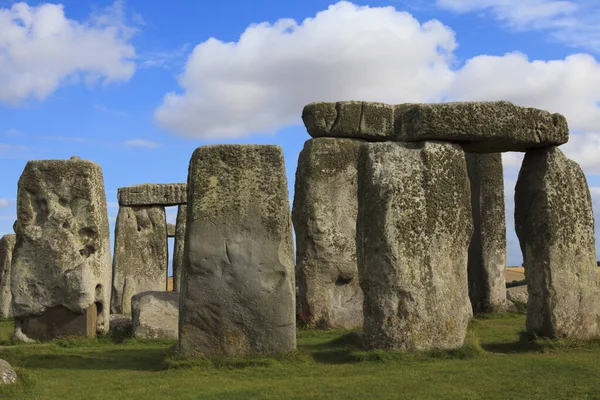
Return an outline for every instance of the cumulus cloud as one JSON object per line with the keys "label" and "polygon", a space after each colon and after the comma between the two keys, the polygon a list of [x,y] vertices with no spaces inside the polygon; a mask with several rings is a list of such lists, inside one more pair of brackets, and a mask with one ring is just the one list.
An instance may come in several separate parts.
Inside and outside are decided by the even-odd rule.
{"label": "cumulus cloud", "polygon": [[577,54],[571,55],[562,60],[543,61],[539,60],[530,61],[526,55],[517,52],[498,56],[481,55],[469,59],[461,69],[457,71],[454,84],[448,94],[454,100],[470,100],[477,101],[502,99],[511,101],[518,105],[541,108],[554,112],[559,112],[567,117],[571,129],[583,131],[598,130],[600,119],[600,63],[589,54]]}
{"label": "cumulus cloud", "polygon": [[[510,53],[502,56],[477,56],[469,59],[461,69],[456,72],[455,81],[448,93],[448,99],[460,101],[482,101],[507,100],[521,106],[536,107],[563,114],[567,118],[571,132],[569,142],[562,147],[566,155],[579,163],[586,173],[600,174],[600,137],[600,63],[589,54],[573,54],[564,59],[546,61],[534,60],[530,61],[527,56],[521,53]],[[504,159],[507,166],[514,167],[523,158],[509,153]]]}
{"label": "cumulus cloud", "polygon": [[437,0],[437,6],[457,13],[477,12],[490,15],[500,21],[509,28],[520,30],[543,30],[549,33],[551,38],[572,46],[586,48],[596,51],[600,51],[600,4],[595,0],[560,1],[548,0]]}
{"label": "cumulus cloud", "polygon": [[141,139],[133,139],[131,140],[126,141],[123,143],[127,146],[134,147],[139,147],[154,148],[159,147],[159,144],[147,140]]}
{"label": "cumulus cloud", "polygon": [[135,29],[126,26],[123,21],[123,1],[117,1],[109,8],[94,14],[89,20],[83,23],[67,18],[62,5],[48,3],[37,6],[30,6],[23,2],[13,4],[11,8],[0,9],[0,103],[14,104],[28,98],[44,99],[59,87],[62,82],[83,80],[90,85],[100,80],[106,83],[129,80],[135,70],[135,64],[131,60],[135,55],[135,49],[128,41]]}
{"label": "cumulus cloud", "polygon": [[361,99],[394,103],[441,101],[441,95],[452,83],[453,75],[450,64],[456,45],[453,32],[438,21],[433,20],[422,24],[406,12],[400,12],[391,7],[360,7],[343,0],[299,24],[292,19],[282,19],[272,24],[264,23],[248,26],[237,42],[225,43],[213,37],[196,46],[189,57],[179,81],[183,93],[169,92],[154,115],[163,127],[181,136],[206,138],[243,136],[252,133],[273,132],[285,125],[299,123],[302,107],[309,102]]}

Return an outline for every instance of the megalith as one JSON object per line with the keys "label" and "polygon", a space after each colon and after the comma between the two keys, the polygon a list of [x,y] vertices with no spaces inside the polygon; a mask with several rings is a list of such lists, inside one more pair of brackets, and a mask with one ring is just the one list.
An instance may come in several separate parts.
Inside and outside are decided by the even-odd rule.
{"label": "megalith", "polygon": [[471,188],[471,202],[474,230],[469,248],[468,269],[469,295],[474,313],[495,312],[501,312],[505,310],[506,304],[506,286],[504,270],[506,266],[506,233],[503,171],[501,153],[478,154],[466,153],[467,167]]}
{"label": "megalith", "polygon": [[0,318],[12,318],[12,305],[11,282],[11,262],[16,239],[15,234],[7,234],[0,238]]}
{"label": "megalith", "polygon": [[179,205],[176,220],[176,226],[173,253],[173,291],[178,292],[180,291],[181,279],[182,279],[184,246],[187,214],[187,205],[183,204]]}
{"label": "megalith", "polygon": [[299,158],[295,184],[295,190],[292,217],[297,240],[296,275],[296,283],[298,287],[297,308],[298,321],[325,329],[332,328],[352,329],[362,327],[363,322],[363,294],[359,284],[356,255],[356,221],[358,208],[357,187],[357,168],[359,149],[363,141],[350,139],[324,138],[307,140]]}
{"label": "megalith", "polygon": [[361,146],[359,161],[358,192],[357,246],[359,281],[364,293],[364,341],[367,348],[405,351],[438,348],[446,349],[457,348],[463,345],[472,311],[468,295],[467,268],[468,248],[473,231],[470,187],[464,152],[459,145],[438,142],[402,143],[371,143]]}
{"label": "megalith", "polygon": [[577,163],[566,158],[559,148],[550,148],[531,150],[526,153],[519,175],[515,190],[515,227],[523,255],[528,291],[526,326],[529,332],[550,338],[563,337],[587,339],[600,335],[600,297],[595,247],[594,220],[591,197],[585,175]]}
{"label": "megalith", "polygon": [[189,165],[186,238],[184,249],[184,275],[181,283],[179,329],[179,350],[185,356],[214,355],[244,355],[254,353],[271,354],[291,351],[296,348],[295,301],[295,289],[292,230],[287,186],[283,155],[280,147],[267,145],[215,145],[200,147],[194,151]]}
{"label": "megalith", "polygon": [[113,288],[111,306],[112,314],[131,314],[131,297],[138,293],[148,291],[165,291],[167,286],[168,246],[166,215],[164,206],[154,205],[150,206],[120,206],[115,226],[115,234],[113,266]]}
{"label": "megalith", "polygon": [[419,142],[429,140],[436,140],[460,143],[466,151],[480,153],[512,151],[524,151],[529,149],[563,144],[568,141],[569,132],[567,122],[563,115],[534,108],[520,107],[506,101],[480,102],[452,102],[428,104],[415,104],[411,103],[392,105],[381,103],[358,101],[341,101],[336,103],[330,102],[314,102],[305,106],[302,113],[302,118],[309,134],[313,137],[340,137],[378,141]]}
{"label": "megalith", "polygon": [[92,336],[98,333],[108,333],[111,274],[111,264],[107,210],[103,178],[101,166],[93,162],[73,157],[69,160],[50,160],[28,161],[18,183],[17,206],[17,220],[14,226],[16,237],[11,273],[11,286],[16,330],[34,339],[45,339],[67,334]]}

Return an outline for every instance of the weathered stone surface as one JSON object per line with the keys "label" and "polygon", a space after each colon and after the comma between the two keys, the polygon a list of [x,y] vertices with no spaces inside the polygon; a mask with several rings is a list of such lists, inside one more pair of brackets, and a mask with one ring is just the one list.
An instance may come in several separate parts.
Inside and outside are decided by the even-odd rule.
{"label": "weathered stone surface", "polygon": [[96,336],[97,314],[96,304],[94,302],[89,308],[80,313],[76,313],[62,306],[53,307],[46,309],[41,315],[34,315],[22,318],[22,331],[28,338],[41,341],[48,340],[59,337],[78,336],[92,337]]}
{"label": "weathered stone surface", "polygon": [[179,292],[181,283],[183,268],[183,261],[184,247],[187,212],[187,205],[179,205],[176,222],[176,228],[174,244],[173,265],[173,291]]}
{"label": "weathered stone surface", "polygon": [[120,206],[115,227],[115,238],[113,268],[113,288],[111,306],[113,314],[131,314],[131,297],[138,293],[151,290],[166,291],[168,261],[167,226],[164,206]]}
{"label": "weathered stone surface", "polygon": [[506,299],[513,302],[516,301],[527,304],[528,300],[528,293],[526,284],[521,286],[516,286],[506,289]]}
{"label": "weathered stone surface", "polygon": [[174,238],[176,233],[176,225],[171,223],[168,223],[167,226],[167,237],[172,238],[170,237]]}
{"label": "weathered stone surface", "polygon": [[179,350],[185,355],[215,354],[238,355],[253,353],[273,354],[294,350],[296,345],[295,316],[295,289],[292,232],[286,177],[282,152],[279,146],[247,145],[217,145],[197,148],[191,158],[188,179],[189,198],[184,258],[184,273],[181,286],[181,296]]}
{"label": "weathered stone surface", "polygon": [[506,268],[506,232],[503,171],[501,153],[481,154],[466,154],[467,166],[471,187],[471,201],[474,231],[469,248],[468,273],[469,285],[469,295],[474,313],[489,312],[501,312],[505,310],[506,302],[506,286],[504,269]]}
{"label": "weathered stone surface", "polygon": [[120,206],[149,206],[153,205],[164,206],[171,206],[187,203],[187,184],[183,183],[176,183],[172,184],[144,184],[118,188],[118,201]]}
{"label": "weathered stone surface", "polygon": [[292,215],[297,243],[296,272],[296,283],[298,287],[297,312],[298,319],[305,323],[323,328],[339,328],[350,329],[363,326],[363,294],[358,281],[356,254],[356,223],[358,203],[357,194],[357,168],[359,148],[363,142],[358,140],[329,138],[320,138],[307,141],[300,155],[296,174],[294,203]]}
{"label": "weathered stone surface", "polygon": [[302,113],[302,119],[311,137],[341,137],[374,141],[389,140],[393,137],[394,119],[394,106],[382,103],[357,101],[343,101],[335,103],[319,102],[311,103],[305,106]]}
{"label": "weathered stone surface", "polygon": [[136,294],[131,301],[132,328],[134,337],[140,339],[178,339],[179,294],[175,292],[157,291],[149,291]]}
{"label": "weathered stone surface", "polygon": [[304,107],[302,117],[309,134],[313,137],[334,137],[359,138],[371,141],[391,141],[418,142],[426,140],[457,141],[461,143],[466,151],[472,152],[491,153],[509,151],[524,151],[532,148],[563,144],[568,141],[568,127],[566,119],[561,115],[533,108],[520,107],[506,101],[488,102],[458,102],[450,103],[389,105],[381,103],[351,101],[347,102],[327,103],[321,102],[311,103]]}
{"label": "weathered stone surface", "polygon": [[0,359],[0,386],[5,385],[12,384],[16,383],[17,379],[17,374],[7,361]]}
{"label": "weathered stone surface", "polygon": [[596,259],[593,211],[591,197],[585,176],[578,164],[566,158],[557,147],[526,152],[515,189],[515,226],[524,259],[524,266],[529,296],[528,301],[526,325],[528,331],[546,337],[571,337],[581,339],[588,339],[600,334],[600,297]]}
{"label": "weathered stone surface", "polygon": [[12,318],[12,305],[11,282],[11,266],[12,256],[16,240],[16,236],[13,234],[6,234],[0,240],[0,318]]}
{"label": "weathered stone surface", "polygon": [[511,313],[518,313],[520,312],[518,307],[517,307],[513,301],[508,300],[506,303],[506,312]]}
{"label": "weathered stone surface", "polygon": [[61,306],[80,316],[93,306],[98,311],[96,328],[98,333],[107,333],[109,326],[109,310],[111,275],[111,264],[107,210],[102,171],[98,164],[85,160],[53,160],[29,161],[19,179],[17,201],[17,220],[14,226],[16,241],[12,262],[11,289],[13,296],[13,315],[18,319],[41,316],[49,309]]}
{"label": "weathered stone surface", "polygon": [[468,247],[473,230],[470,197],[470,189],[464,153],[459,145],[436,142],[416,143],[373,143],[361,146],[359,166],[357,245],[359,281],[365,295],[364,310],[364,341],[368,348],[390,349],[404,351],[437,348],[456,348],[463,345],[472,311],[468,295],[467,268]]}
{"label": "weathered stone surface", "polygon": [[114,335],[127,335],[132,333],[132,316],[124,314],[110,314],[110,332]]}

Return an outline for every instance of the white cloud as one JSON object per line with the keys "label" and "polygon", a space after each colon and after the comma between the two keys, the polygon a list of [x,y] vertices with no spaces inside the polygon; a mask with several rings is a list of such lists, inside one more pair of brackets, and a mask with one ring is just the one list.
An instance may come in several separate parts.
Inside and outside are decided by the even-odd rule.
{"label": "white cloud", "polygon": [[133,139],[124,142],[125,145],[133,147],[139,147],[154,148],[159,147],[159,144],[149,141],[142,139]]}
{"label": "white cloud", "polygon": [[449,64],[452,60],[451,54],[456,46],[453,32],[436,20],[421,24],[408,13],[396,11],[393,7],[376,8],[360,7],[342,0],[299,24],[290,19],[281,19],[273,24],[263,23],[249,26],[237,42],[227,43],[211,38],[195,47],[179,80],[183,93],[168,92],[154,116],[163,127],[181,136],[206,138],[243,136],[252,133],[273,132],[285,125],[299,123],[302,106],[312,101],[327,101],[360,99],[390,102],[428,102],[441,100],[440,94],[451,85],[453,76]]}
{"label": "white cloud", "polygon": [[454,100],[482,101],[487,100],[507,100],[519,105],[540,108],[555,112],[559,112],[567,117],[570,129],[585,131],[592,131],[600,127],[600,64],[589,54],[573,54],[562,60],[552,60],[546,61],[536,60],[530,61],[525,54],[515,52],[500,56],[481,55],[469,59],[458,72],[449,96]]}
{"label": "white cloud", "polygon": [[[503,56],[492,56],[484,55],[471,58],[456,74],[454,84],[449,92],[449,98],[456,100],[482,101],[507,100],[522,106],[535,107],[563,114],[567,119],[571,132],[569,142],[562,147],[566,155],[579,163],[586,173],[600,174],[600,132],[600,63],[593,57],[587,54],[574,54],[562,60],[541,61],[537,60],[529,61],[526,55],[519,53],[510,53]],[[505,166],[513,167],[523,159],[515,155],[509,154],[504,156]]]}
{"label": "white cloud", "polygon": [[135,65],[131,60],[135,55],[135,50],[128,40],[135,30],[125,25],[122,18],[123,1],[117,1],[111,7],[93,15],[89,21],[82,23],[66,18],[62,5],[48,3],[37,6],[30,6],[23,2],[13,4],[10,9],[0,9],[0,102],[14,104],[31,97],[43,100],[59,87],[61,83],[77,81],[82,78],[90,85],[102,79],[106,83],[129,80],[135,70]]}
{"label": "white cloud", "polygon": [[6,208],[10,206],[10,204],[11,204],[9,200],[5,198],[0,198],[0,209],[2,208]]}
{"label": "white cloud", "polygon": [[481,12],[490,14],[508,27],[517,30],[542,30],[548,32],[551,38],[575,47],[587,48],[594,51],[600,51],[600,4],[595,0],[564,1],[540,0],[437,0],[437,6],[457,13]]}

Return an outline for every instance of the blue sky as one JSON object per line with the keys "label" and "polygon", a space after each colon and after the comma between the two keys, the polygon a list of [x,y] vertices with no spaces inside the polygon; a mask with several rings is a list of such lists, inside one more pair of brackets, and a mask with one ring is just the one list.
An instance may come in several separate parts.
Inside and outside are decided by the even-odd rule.
{"label": "blue sky", "polygon": [[[284,150],[291,197],[298,154],[308,137],[300,118],[302,107],[312,101],[361,100],[393,103],[480,100],[507,100],[564,114],[570,123],[571,141],[562,150],[584,168],[595,203],[596,221],[600,215],[600,6],[596,0],[576,1],[518,0],[356,1],[352,2],[257,0],[156,1],[152,0],[107,1],[17,2],[0,0],[0,219],[0,234],[11,233],[15,215],[17,181],[28,159],[63,159],[75,155],[100,163],[103,168],[112,236],[117,210],[117,188],[134,184],[185,182],[190,155],[197,146],[219,143],[279,144]],[[521,264],[521,256],[513,225],[513,191],[522,155],[513,152],[504,156],[507,201],[508,265]],[[169,208],[168,219],[174,223],[176,208]]]}

